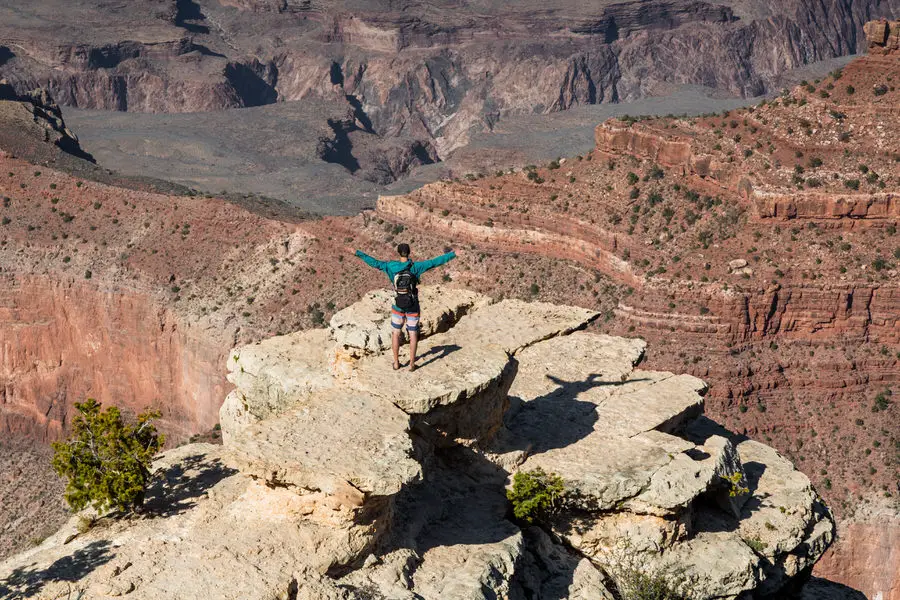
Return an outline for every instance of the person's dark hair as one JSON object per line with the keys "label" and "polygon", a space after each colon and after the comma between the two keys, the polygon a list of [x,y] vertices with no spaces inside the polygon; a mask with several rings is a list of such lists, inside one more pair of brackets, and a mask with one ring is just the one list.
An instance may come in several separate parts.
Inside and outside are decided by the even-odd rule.
{"label": "person's dark hair", "polygon": [[397,246],[397,251],[401,257],[409,257],[410,251],[410,247],[407,243],[402,243]]}

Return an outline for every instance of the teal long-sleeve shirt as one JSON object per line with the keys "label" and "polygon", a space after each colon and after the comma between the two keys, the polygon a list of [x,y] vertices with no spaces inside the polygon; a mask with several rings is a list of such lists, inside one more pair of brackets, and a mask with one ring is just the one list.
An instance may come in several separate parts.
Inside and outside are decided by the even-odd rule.
{"label": "teal long-sleeve shirt", "polygon": [[[374,258],[366,254],[359,250],[356,250],[355,255],[362,259],[367,265],[380,270],[385,273],[393,285],[395,276],[407,266],[408,262],[396,261],[382,261]],[[455,251],[450,252],[425,261],[417,262],[413,261],[409,271],[418,279],[427,271],[435,267],[443,265],[456,257]]]}

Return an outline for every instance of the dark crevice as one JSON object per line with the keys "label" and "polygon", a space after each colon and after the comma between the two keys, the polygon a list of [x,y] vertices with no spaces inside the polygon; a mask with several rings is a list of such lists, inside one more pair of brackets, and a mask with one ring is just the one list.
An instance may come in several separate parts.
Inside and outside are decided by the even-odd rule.
{"label": "dark crevice", "polygon": [[419,142],[413,145],[412,150],[414,156],[419,160],[420,164],[426,165],[427,164],[433,164],[438,161],[429,153],[429,149],[423,144]]}
{"label": "dark crevice", "polygon": [[122,44],[109,45],[91,48],[88,53],[87,58],[87,67],[90,69],[112,69],[118,66],[122,62],[126,60],[136,58],[140,56],[141,51],[139,45],[128,43],[120,43]]}
{"label": "dark crevice", "polygon": [[346,99],[354,109],[354,116],[359,122],[367,133],[375,133],[371,120],[364,110],[360,101],[356,96],[347,94],[345,97]]}
{"label": "dark crevice", "polygon": [[[260,106],[274,103],[277,99],[277,92],[271,83],[252,67],[241,63],[229,63],[225,70],[225,76],[240,99],[244,107]],[[270,73],[270,77],[276,77]]]}
{"label": "dark crevice", "polygon": [[343,86],[344,82],[344,78],[341,66],[338,62],[332,62],[330,69],[330,81],[332,85],[339,85]]}

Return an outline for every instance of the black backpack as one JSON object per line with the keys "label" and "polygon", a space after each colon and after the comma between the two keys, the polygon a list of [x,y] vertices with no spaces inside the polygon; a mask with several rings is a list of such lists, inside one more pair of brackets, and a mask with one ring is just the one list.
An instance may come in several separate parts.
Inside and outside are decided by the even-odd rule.
{"label": "black backpack", "polygon": [[411,271],[411,261],[409,261],[402,271],[398,272],[394,277],[395,305],[402,310],[409,310],[415,306],[418,300],[417,295],[417,280],[415,276]]}

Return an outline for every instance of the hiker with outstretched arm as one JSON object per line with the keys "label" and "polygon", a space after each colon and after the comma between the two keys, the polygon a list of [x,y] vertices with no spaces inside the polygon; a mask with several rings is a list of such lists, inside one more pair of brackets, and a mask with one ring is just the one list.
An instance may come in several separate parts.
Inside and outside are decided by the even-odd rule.
{"label": "hiker with outstretched arm", "polygon": [[393,364],[395,370],[400,369],[399,358],[400,335],[405,321],[410,340],[410,354],[409,371],[415,371],[415,365],[420,309],[417,291],[417,284],[422,274],[433,268],[444,264],[457,256],[453,251],[423,262],[413,262],[410,258],[410,248],[408,244],[402,243],[396,248],[401,260],[389,261],[380,261],[358,250],[348,249],[370,266],[380,270],[386,274],[394,287],[395,297],[391,312]]}

